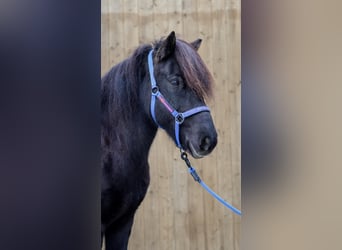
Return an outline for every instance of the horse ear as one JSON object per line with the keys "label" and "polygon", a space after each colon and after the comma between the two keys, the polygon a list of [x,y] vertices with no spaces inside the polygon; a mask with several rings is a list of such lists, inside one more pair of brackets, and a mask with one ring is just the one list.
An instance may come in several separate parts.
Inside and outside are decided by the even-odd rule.
{"label": "horse ear", "polygon": [[156,54],[156,58],[160,61],[165,59],[174,53],[175,48],[176,44],[176,38],[175,33],[173,30],[169,35],[162,43]]}
{"label": "horse ear", "polygon": [[196,51],[198,50],[201,44],[202,40],[203,39],[198,39],[194,41],[191,43],[191,44]]}

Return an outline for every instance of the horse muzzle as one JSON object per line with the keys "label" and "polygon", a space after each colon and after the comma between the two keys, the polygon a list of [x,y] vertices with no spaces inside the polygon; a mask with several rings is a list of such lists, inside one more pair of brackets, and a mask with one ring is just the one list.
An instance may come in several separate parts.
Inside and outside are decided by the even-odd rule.
{"label": "horse muzzle", "polygon": [[215,130],[214,132],[206,134],[204,134],[200,136],[196,139],[188,139],[186,144],[187,148],[187,149],[194,158],[198,159],[203,157],[211,153],[216,146],[217,144],[217,134]]}

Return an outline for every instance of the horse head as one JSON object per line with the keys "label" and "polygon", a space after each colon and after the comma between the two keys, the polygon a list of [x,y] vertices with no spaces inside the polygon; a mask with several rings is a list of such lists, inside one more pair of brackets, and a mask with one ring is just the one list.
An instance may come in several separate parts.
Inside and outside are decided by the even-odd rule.
{"label": "horse head", "polygon": [[145,102],[145,108],[156,125],[164,129],[170,137],[174,139],[178,147],[185,151],[189,151],[194,158],[200,158],[210,153],[215,147],[217,143],[217,134],[209,109],[205,104],[205,99],[211,96],[212,76],[197,52],[202,41],[198,39],[191,43],[186,42],[176,38],[175,33],[172,31],[168,37],[154,44],[153,49],[150,53],[149,69],[151,85],[148,101]]}

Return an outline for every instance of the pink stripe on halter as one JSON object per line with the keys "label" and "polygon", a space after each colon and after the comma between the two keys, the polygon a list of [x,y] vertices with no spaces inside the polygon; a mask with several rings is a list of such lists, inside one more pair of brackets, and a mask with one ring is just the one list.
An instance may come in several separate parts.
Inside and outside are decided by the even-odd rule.
{"label": "pink stripe on halter", "polygon": [[173,111],[173,109],[163,96],[158,96],[159,99],[163,104],[169,111],[171,114]]}

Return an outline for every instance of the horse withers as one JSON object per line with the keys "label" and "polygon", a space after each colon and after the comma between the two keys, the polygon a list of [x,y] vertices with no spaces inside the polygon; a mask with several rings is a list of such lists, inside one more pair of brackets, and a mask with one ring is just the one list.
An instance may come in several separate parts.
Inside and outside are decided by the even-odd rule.
{"label": "horse withers", "polygon": [[148,156],[151,145],[159,127],[163,128],[174,141],[179,148],[190,153],[195,158],[200,158],[205,156],[213,150],[217,142],[217,134],[209,110],[205,105],[205,99],[212,96],[212,76],[197,52],[201,43],[200,39],[190,43],[176,38],[175,33],[171,32],[169,36],[151,44],[146,44],[137,48],[130,57],[115,66],[102,78],[101,95],[101,122],[102,172],[101,195],[101,244],[104,235],[106,250],[116,250],[127,249],[128,241],[136,210],[144,198],[150,181],[149,172]]}

